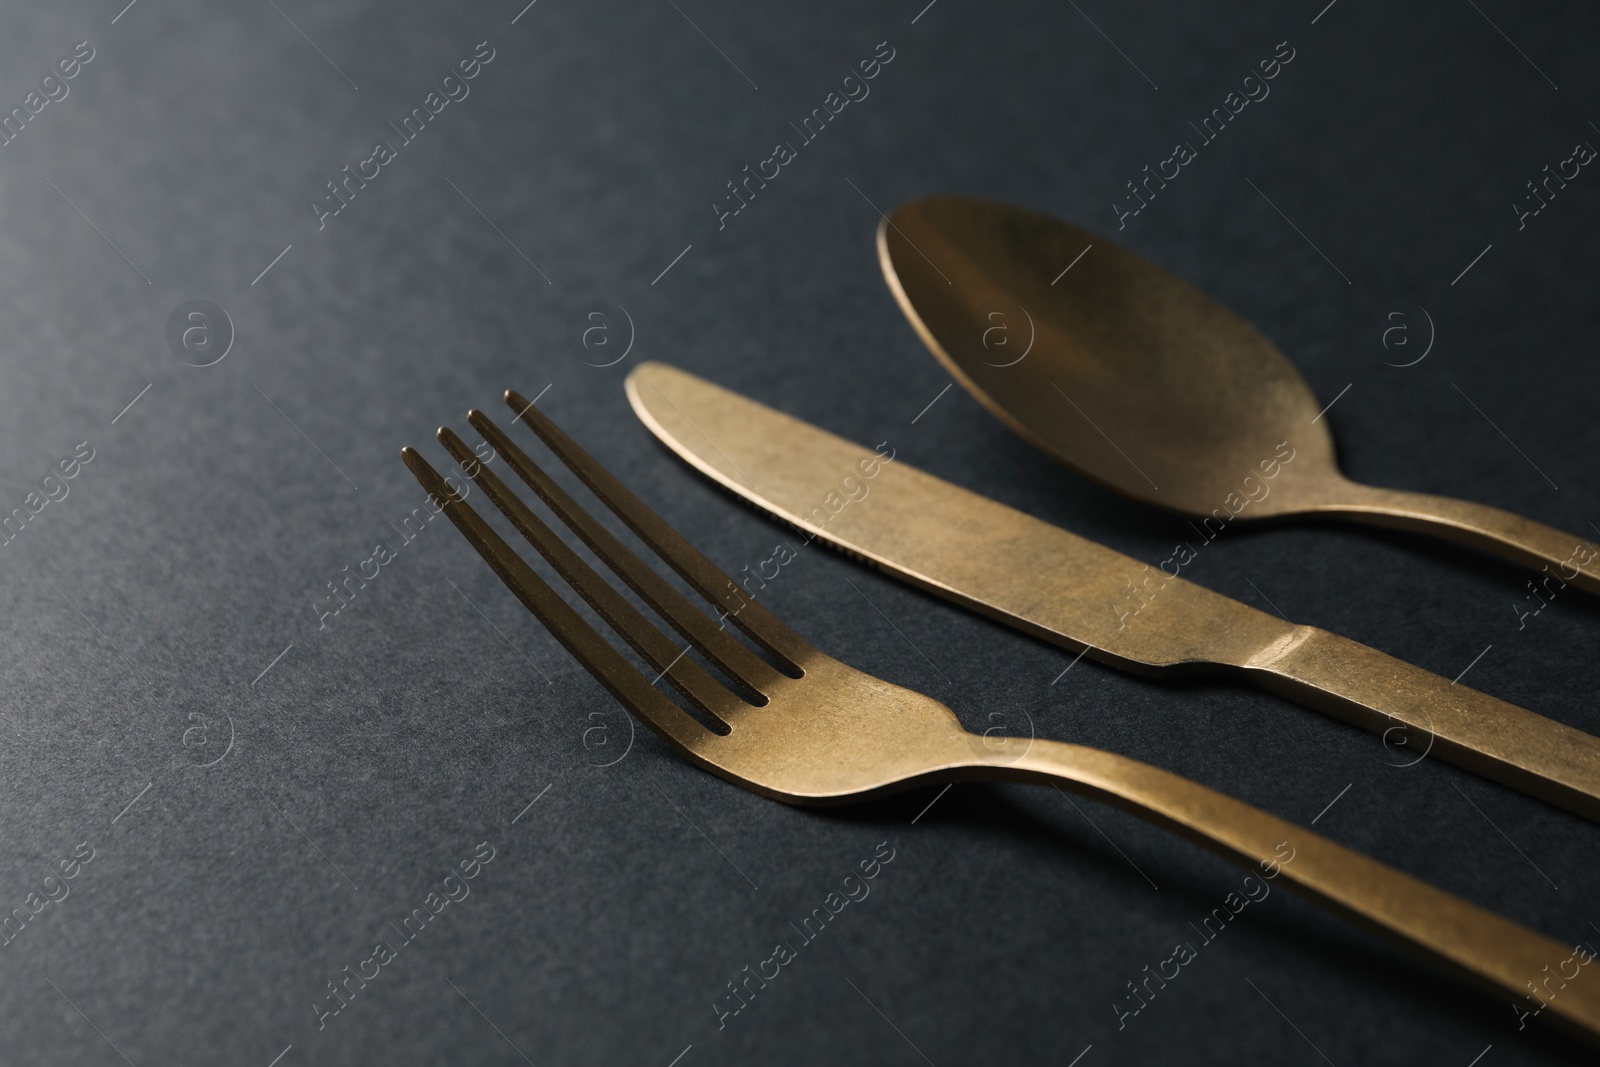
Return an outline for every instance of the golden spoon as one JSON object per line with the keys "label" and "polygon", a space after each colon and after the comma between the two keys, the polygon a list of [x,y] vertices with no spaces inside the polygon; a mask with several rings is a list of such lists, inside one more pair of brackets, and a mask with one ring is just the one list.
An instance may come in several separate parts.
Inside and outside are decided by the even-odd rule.
{"label": "golden spoon", "polygon": [[1450,498],[1367,486],[1349,480],[1338,468],[1324,408],[1283,352],[1247,322],[1197,288],[1116,243],[1050,217],[999,203],[963,197],[930,197],[899,206],[878,228],[878,249],[886,281],[925,343],[960,383],[1011,428],[1055,458],[1126,495],[1201,519],[1207,539],[1232,520],[1315,514],[1440,536],[1546,572],[1547,578],[1600,594],[1600,550],[1585,539],[1493,507]]}

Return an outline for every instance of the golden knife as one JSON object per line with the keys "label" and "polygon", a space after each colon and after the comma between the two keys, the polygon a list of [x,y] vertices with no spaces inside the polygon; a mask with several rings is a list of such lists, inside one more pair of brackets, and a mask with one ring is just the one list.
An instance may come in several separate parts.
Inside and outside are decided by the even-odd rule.
{"label": "golden knife", "polygon": [[894,456],[892,447],[865,448],[666,364],[645,362],[627,376],[627,395],[640,420],[669,447],[710,478],[774,516],[895,576],[1042,639],[1109,665],[1147,675],[1206,670],[1240,673],[1264,689],[1378,734],[1401,729],[1424,752],[1600,823],[1600,740],[1321,629],[1287,622],[918,470]]}

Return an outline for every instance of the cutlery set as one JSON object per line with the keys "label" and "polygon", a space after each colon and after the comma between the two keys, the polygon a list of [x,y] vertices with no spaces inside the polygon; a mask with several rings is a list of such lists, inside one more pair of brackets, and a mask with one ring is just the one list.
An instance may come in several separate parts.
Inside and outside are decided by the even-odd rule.
{"label": "cutlery set", "polygon": [[[477,409],[467,421],[566,529],[678,636],[672,637],[584,559],[449,428],[438,440],[524,539],[649,670],[594,628],[414,449],[402,450],[406,465],[503,583],[613,697],[690,762],[762,796],[797,805],[838,804],[930,784],[976,779],[1051,784],[1121,807],[1275,878],[1359,925],[1395,938],[1485,987],[1519,999],[1571,954],[1570,948],[1225,794],[1138,761],[1077,744],[968,734],[944,703],[857,670],[813,646],[686,541],[525,398],[506,392],[513,415],[628,529],[715,610],[703,612],[556,483],[512,437]],[[985,201],[944,197],[902,205],[878,229],[879,255],[892,292],[934,355],[985,406],[1046,453],[1127,495],[1214,523],[1310,513],[1433,534],[1536,567],[1560,563],[1569,583],[1600,592],[1600,552],[1583,539],[1480,504],[1360,486],[1341,475],[1318,401],[1287,359],[1254,329],[1200,291],[1113,243],[1044,216]],[[860,446],[668,365],[647,362],[627,376],[626,395],[642,423],[693,468],[770,515],[888,574],[1070,651],[1144,676],[1221,672],[1378,734],[1404,727],[1438,758],[1600,823],[1600,740],[1321,629],[1292,624],[1185,580],[1165,564],[1155,568],[914,468],[885,449]],[[1581,974],[1540,1004],[1590,1038],[1600,1038],[1600,981]],[[989,341],[997,313],[1030,328],[998,352]]]}

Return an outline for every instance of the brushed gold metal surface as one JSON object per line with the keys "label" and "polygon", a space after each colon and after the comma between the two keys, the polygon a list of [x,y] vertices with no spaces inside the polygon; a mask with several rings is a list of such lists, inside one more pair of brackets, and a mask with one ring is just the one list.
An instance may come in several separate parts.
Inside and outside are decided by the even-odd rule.
{"label": "brushed gold metal surface", "polygon": [[[840,803],[931,783],[984,779],[1055,784],[1126,809],[1283,881],[1340,915],[1404,943],[1491,991],[1521,997],[1526,984],[1572,957],[1563,945],[1290,823],[1174,774],[1111,753],[1055,742],[981,737],[965,732],[949,708],[925,695],[884,682],[823,653],[737,590],[736,585],[519,395],[507,393],[512,409],[593,492],[720,613],[716,627],[672,586],[645,578],[653,572],[549,479],[521,448],[479,411],[468,419],[576,535],[735,684],[727,687],[675,648],[673,642],[552,532],[451,430],[439,430],[440,441],[519,531],[634,651],[720,729],[711,729],[672,701],[552,589],[416,451],[403,449],[404,460],[426,490],[518,598],[616,699],[689,761],[753,792],[796,805]],[[1552,1015],[1590,1038],[1600,1038],[1600,980],[1582,971],[1547,1005]],[[730,620],[783,665],[743,673],[745,649],[722,629]]]}
{"label": "brushed gold metal surface", "polygon": [[[1548,565],[1558,580],[1600,594],[1600,549],[1588,540],[1490,506],[1432,495],[1371,487],[1350,481],[1339,469],[1324,407],[1285,355],[1250,324],[1193,285],[1112,241],[1048,216],[992,201],[942,195],[896,207],[878,228],[879,258],[888,285],[923,341],[962,386],[1016,432],[1053,457],[1127,496],[1193,516],[1249,519],[1315,514],[1442,537],[1538,570]],[[1268,485],[1259,467],[1285,441],[1297,454]],[[1246,477],[1271,492],[1247,505]]]}
{"label": "brushed gold metal surface", "polygon": [[[920,471],[899,459],[884,464],[877,453],[668,365],[645,362],[627,377],[628,397],[640,419],[671,449],[712,479],[769,513],[898,577],[1054,644],[1137,674],[1227,671],[1296,702],[1382,735],[1403,729],[1411,747],[1600,822],[1600,739],[1428,672],[1331,632],[1287,622]],[[864,498],[846,503],[840,480],[852,474],[865,490]],[[879,468],[871,479],[862,476],[864,462]]]}

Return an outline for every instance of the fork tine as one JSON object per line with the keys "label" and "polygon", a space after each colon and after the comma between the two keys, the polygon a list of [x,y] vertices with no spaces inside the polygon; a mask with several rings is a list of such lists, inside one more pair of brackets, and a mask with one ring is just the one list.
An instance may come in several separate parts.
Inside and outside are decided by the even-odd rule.
{"label": "fork tine", "polygon": [[817,655],[817,650],[753,599],[744,596],[734,582],[592,458],[531,403],[514,390],[507,390],[504,398],[520,419],[640,538],[708,601],[720,608],[749,637],[799,675],[803,675],[802,661]]}
{"label": "fork tine", "polygon": [[465,442],[449,428],[439,428],[438,439],[474,481],[532,545],[602,618],[661,675],[665,676],[698,709],[726,724],[730,713],[737,710],[738,699],[677,646],[558,537],[539,517],[475,456]]}
{"label": "fork tine", "polygon": [[542,500],[546,502],[592,551],[657,612],[726,674],[739,681],[759,697],[758,705],[767,702],[763,694],[784,677],[774,668],[729,635],[589,514],[486,415],[473,409],[468,416],[471,423]]}
{"label": "fork tine", "polygon": [[441,504],[446,515],[520,601],[612,696],[666,740],[689,752],[714,734],[658,690],[576,612],[559,597],[461,497],[457,496],[435,469],[413,448],[402,448],[403,461],[432,498]]}

